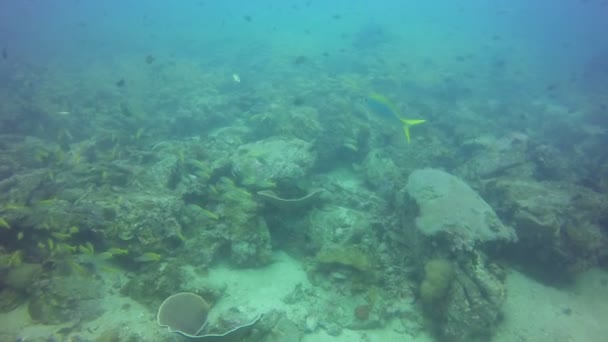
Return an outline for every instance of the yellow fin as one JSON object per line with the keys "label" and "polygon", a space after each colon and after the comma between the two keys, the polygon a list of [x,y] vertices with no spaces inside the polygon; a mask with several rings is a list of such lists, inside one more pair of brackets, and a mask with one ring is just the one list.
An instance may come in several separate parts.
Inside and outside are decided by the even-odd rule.
{"label": "yellow fin", "polygon": [[410,132],[409,128],[412,126],[418,125],[423,123],[427,121],[426,120],[418,119],[406,119],[400,118],[400,120],[403,124],[403,128],[408,144],[410,143]]}

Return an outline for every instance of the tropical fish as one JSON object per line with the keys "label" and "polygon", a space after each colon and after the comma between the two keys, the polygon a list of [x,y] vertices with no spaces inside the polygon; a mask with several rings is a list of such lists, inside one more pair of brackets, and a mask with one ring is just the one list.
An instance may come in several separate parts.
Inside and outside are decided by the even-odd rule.
{"label": "tropical fish", "polygon": [[0,217],[0,228],[10,229],[11,227],[10,225],[4,218]]}
{"label": "tropical fish", "polygon": [[125,255],[129,253],[129,251],[128,250],[123,248],[114,247],[109,249],[105,252],[109,253],[114,256],[119,255]]}
{"label": "tropical fish", "polygon": [[382,95],[373,93],[367,97],[366,102],[367,105],[372,111],[381,116],[389,119],[396,118],[402,122],[403,126],[404,133],[406,137],[407,142],[410,143],[410,127],[416,125],[426,122],[426,120],[418,119],[407,119],[402,117],[397,108],[392,102]]}
{"label": "tropical fish", "polygon": [[161,255],[157,253],[151,252],[146,252],[148,253],[144,253],[138,257],[134,259],[137,262],[145,263],[146,262],[156,262],[161,260]]}

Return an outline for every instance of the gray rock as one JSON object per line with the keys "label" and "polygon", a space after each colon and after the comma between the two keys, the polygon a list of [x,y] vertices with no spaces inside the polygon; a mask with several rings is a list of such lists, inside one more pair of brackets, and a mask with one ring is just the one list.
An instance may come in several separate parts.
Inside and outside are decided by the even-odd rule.
{"label": "gray rock", "polygon": [[294,182],[307,175],[310,169],[315,163],[316,157],[309,143],[298,139],[271,138],[240,146],[231,158],[233,166],[233,173],[239,176],[245,185],[258,185],[262,187],[269,182]]}
{"label": "gray rock", "polygon": [[500,240],[507,241],[515,241],[517,237],[513,229],[502,224],[493,209],[472,189],[460,179],[443,171],[434,169],[420,169],[413,172],[408,178],[407,189],[410,196],[414,198],[420,209],[420,214],[416,220],[416,227],[424,235],[430,237],[440,237],[444,238],[451,250],[473,250],[476,244],[481,243]]}

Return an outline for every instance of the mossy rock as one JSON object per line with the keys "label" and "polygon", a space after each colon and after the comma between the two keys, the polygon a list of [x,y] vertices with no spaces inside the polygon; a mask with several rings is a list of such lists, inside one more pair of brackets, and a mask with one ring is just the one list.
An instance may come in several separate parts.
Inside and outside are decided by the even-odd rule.
{"label": "mossy rock", "polygon": [[420,295],[423,302],[428,305],[434,304],[445,298],[454,277],[454,269],[452,264],[448,261],[444,259],[432,259],[425,264],[425,277],[420,286]]}
{"label": "mossy rock", "polygon": [[39,275],[42,270],[41,265],[37,264],[25,263],[16,266],[10,270],[4,280],[4,284],[9,287],[16,290],[21,291],[27,292],[31,285]]}

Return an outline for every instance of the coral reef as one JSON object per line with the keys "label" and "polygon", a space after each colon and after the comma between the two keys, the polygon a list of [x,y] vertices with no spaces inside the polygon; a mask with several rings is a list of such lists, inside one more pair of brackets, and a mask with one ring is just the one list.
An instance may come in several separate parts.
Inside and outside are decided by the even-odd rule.
{"label": "coral reef", "polygon": [[453,267],[450,262],[444,259],[432,259],[427,262],[424,267],[424,278],[420,286],[420,296],[424,303],[428,307],[432,307],[436,305],[441,305],[439,302],[444,298],[448,291],[454,276],[454,272]]}
{"label": "coral reef", "polygon": [[440,315],[439,322],[435,327],[438,334],[444,341],[469,341],[477,339],[486,340],[493,335],[501,319],[502,314],[501,308],[506,298],[503,271],[481,254],[475,254],[470,262],[460,263],[455,269],[454,278]]}
{"label": "coral reef", "polygon": [[[22,312],[38,329],[49,328],[50,336],[21,336],[20,325],[0,332],[0,340],[178,341],[184,336],[159,333],[148,315],[172,294],[186,292],[207,302],[192,314],[211,319],[185,328],[173,322],[164,324],[193,336],[202,331],[208,340],[297,341],[305,334],[348,335],[343,339],[373,340],[370,330],[389,329],[405,341],[429,331],[442,341],[492,340],[506,296],[504,273],[511,266],[555,286],[554,280],[573,279],[590,268],[608,265],[608,161],[606,155],[606,97],[600,84],[606,73],[594,77],[589,72],[605,61],[594,57],[582,76],[542,74],[539,61],[517,49],[503,49],[513,42],[494,35],[481,53],[460,51],[458,40],[437,46],[404,44],[411,36],[371,21],[363,25],[335,12],[329,35],[317,28],[303,28],[305,37],[277,26],[261,40],[239,37],[239,30],[215,30],[190,41],[185,31],[172,36],[150,32],[136,50],[118,52],[77,47],[64,57],[62,48],[35,56],[3,46],[0,67],[0,312],[6,314]],[[280,309],[266,307],[253,315],[245,304],[218,313],[222,297],[248,297],[251,293],[226,293],[237,280],[210,277],[214,271],[232,268],[241,276],[275,267],[282,251],[288,252],[300,277]],[[364,104],[376,92],[394,100],[394,113],[427,120],[409,143],[398,120],[383,118]],[[105,313],[143,321],[137,329],[129,322],[100,327],[86,324]],[[256,32],[267,15],[246,14],[241,32]],[[168,50],[140,51],[150,41],[161,42],[167,38]],[[309,2],[281,10],[281,14],[313,10]],[[286,274],[276,279],[263,279],[270,296]],[[103,300],[117,297],[130,302],[110,309]],[[538,70],[538,79],[522,79],[522,70]],[[87,37],[95,24],[82,22],[77,25]],[[153,29],[154,16],[145,15],[145,30]],[[120,309],[122,305],[138,306],[132,312]]]}

